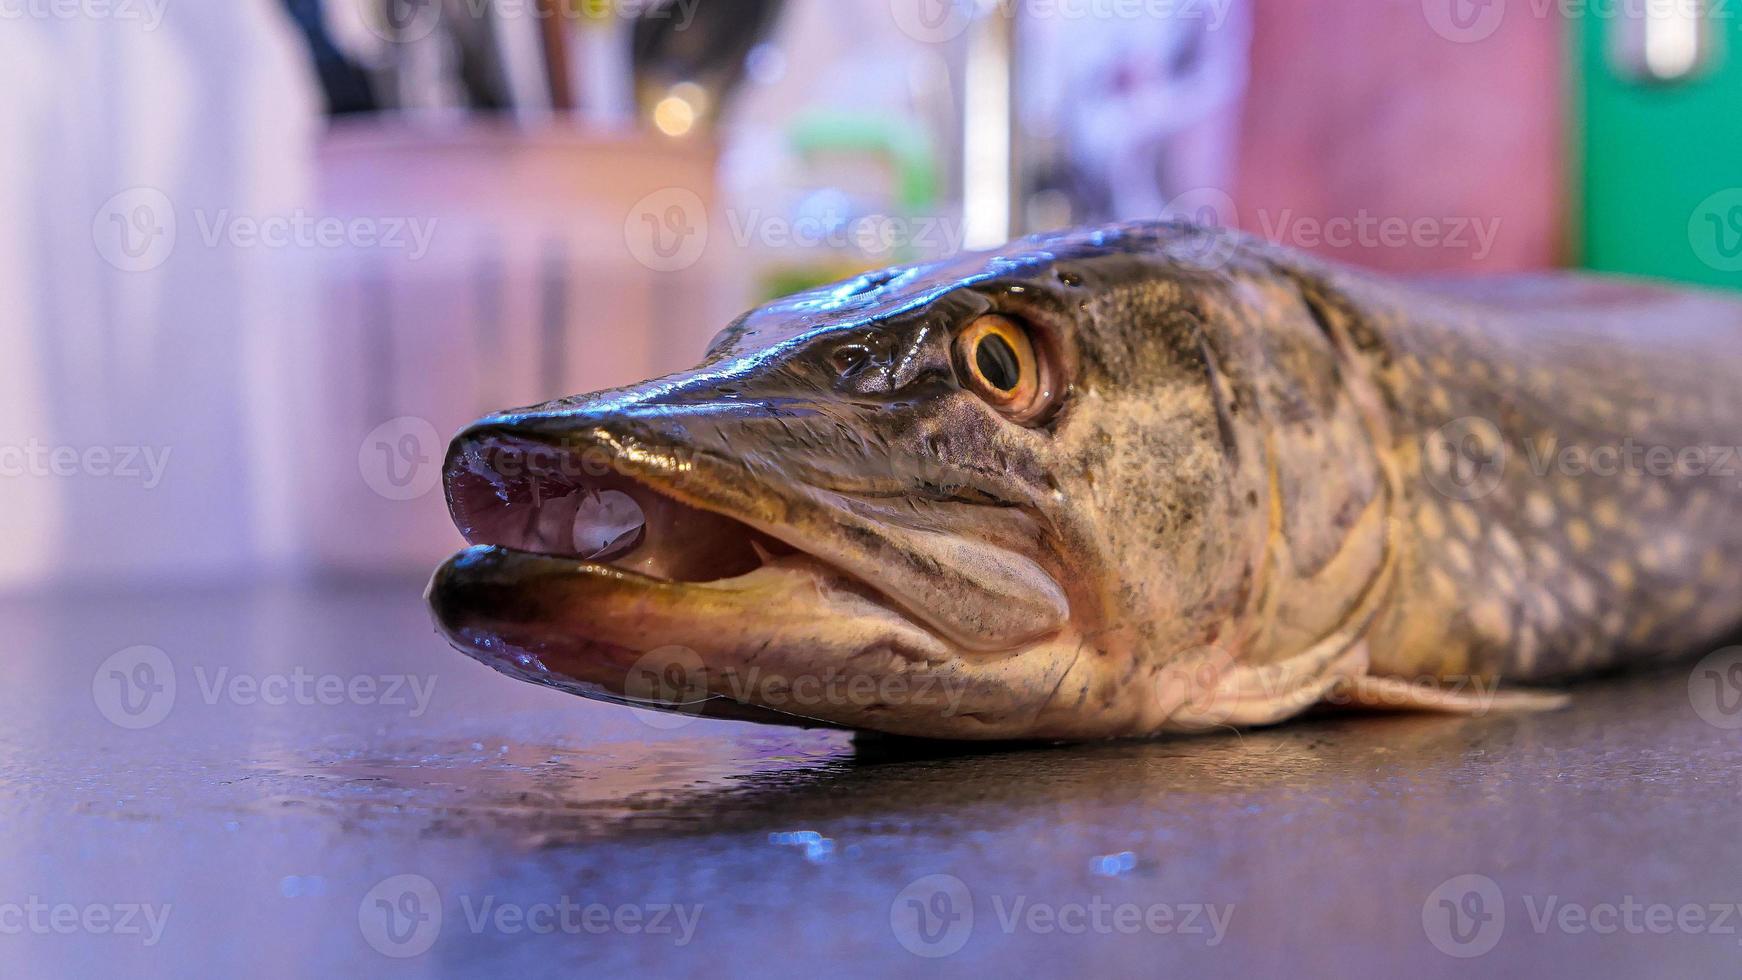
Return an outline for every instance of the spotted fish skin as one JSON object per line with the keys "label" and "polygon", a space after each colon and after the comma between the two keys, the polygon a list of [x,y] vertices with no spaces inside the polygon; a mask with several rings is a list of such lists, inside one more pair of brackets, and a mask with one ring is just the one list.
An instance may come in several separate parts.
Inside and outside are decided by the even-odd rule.
{"label": "spotted fish skin", "polygon": [[[874,273],[767,304],[728,326],[696,368],[653,381],[486,416],[455,439],[445,471],[450,508],[473,546],[441,567],[429,588],[438,628],[459,648],[509,675],[595,698],[644,703],[631,683],[651,656],[681,645],[695,711],[726,717],[963,739],[1126,737],[1283,721],[1324,700],[1471,710],[1454,692],[1472,679],[1522,688],[1629,663],[1710,651],[1742,622],[1742,462],[1729,447],[1742,442],[1742,304],[1718,294],[1565,276],[1443,284],[1401,282],[1327,263],[1251,237],[1181,222],[1143,222],[1039,235],[994,251]],[[529,450],[569,461],[598,455],[614,487],[727,540],[754,532],[795,551],[733,578],[668,579],[492,538],[490,530],[544,497],[491,465]],[[1056,412],[1014,419],[966,384],[954,344],[987,317],[1028,324],[1060,376]],[[871,695],[793,704],[797,681],[846,676]],[[1664,450],[1685,462],[1661,473]]]}
{"label": "spotted fish skin", "polygon": [[1393,436],[1388,450],[1404,480],[1396,509],[1401,541],[1396,592],[1368,635],[1374,672],[1405,676],[1473,676],[1505,681],[1548,682],[1632,662],[1681,656],[1723,643],[1742,621],[1742,392],[1742,303],[1719,294],[1568,274],[1406,286],[1318,264],[1304,278],[1325,320],[1348,337],[1382,396]]}

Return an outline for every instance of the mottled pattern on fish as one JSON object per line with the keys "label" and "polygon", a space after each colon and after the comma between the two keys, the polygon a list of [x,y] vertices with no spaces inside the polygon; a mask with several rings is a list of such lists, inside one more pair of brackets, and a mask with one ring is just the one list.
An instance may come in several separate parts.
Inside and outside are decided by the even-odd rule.
{"label": "mottled pattern on fish", "polygon": [[[653,382],[487,417],[456,439],[447,470],[450,506],[475,547],[439,571],[430,591],[439,624],[456,645],[503,672],[595,697],[623,700],[649,654],[680,644],[706,713],[954,738],[1103,737],[1278,721],[1326,699],[1470,710],[1463,681],[1533,682],[1710,648],[1742,619],[1742,464],[1722,448],[1741,444],[1742,305],[1720,296],[1569,277],[1431,285],[1399,283],[1333,266],[1241,236],[1179,223],[1142,223],[1035,237],[991,253],[878,273],[767,305],[727,329],[699,368]],[[958,342],[976,330],[1026,329],[1061,382],[1047,411],[1017,416],[965,380]],[[961,696],[947,708],[886,696],[800,706],[745,684],[760,671],[788,681],[844,670],[856,677],[949,683]],[[640,501],[650,524],[636,550],[590,561],[565,539],[634,537],[548,501],[596,500],[601,489]],[[505,446],[608,455],[610,474],[547,487],[493,468]],[[1634,447],[1637,462],[1609,475],[1562,473],[1562,454]],[[1703,472],[1654,473],[1648,447],[1704,454]]]}
{"label": "mottled pattern on fish", "polygon": [[1390,447],[1408,478],[1398,514],[1407,531],[1398,594],[1370,635],[1375,671],[1451,675],[1467,672],[1512,681],[1551,680],[1636,660],[1675,657],[1720,642],[1742,619],[1742,400],[1742,306],[1727,298],[1567,275],[1408,291],[1347,274],[1324,273],[1327,320],[1345,325],[1382,390],[1399,436]]}

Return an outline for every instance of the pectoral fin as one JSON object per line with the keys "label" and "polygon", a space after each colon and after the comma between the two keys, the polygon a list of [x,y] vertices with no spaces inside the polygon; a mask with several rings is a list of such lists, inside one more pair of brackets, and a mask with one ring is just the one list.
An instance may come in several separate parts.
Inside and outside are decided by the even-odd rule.
{"label": "pectoral fin", "polygon": [[1565,707],[1571,700],[1569,695],[1558,692],[1521,689],[1499,690],[1492,686],[1485,688],[1479,683],[1455,687],[1364,674],[1359,676],[1340,678],[1323,699],[1323,703],[1330,706],[1395,711],[1414,711],[1475,716],[1496,712],[1549,711]]}
{"label": "pectoral fin", "polygon": [[1287,660],[1260,666],[1229,664],[1215,674],[1214,684],[1197,686],[1189,697],[1170,715],[1166,730],[1190,732],[1223,727],[1247,727],[1274,724],[1291,718],[1326,700],[1343,682],[1363,676],[1369,664],[1366,644],[1342,632]]}

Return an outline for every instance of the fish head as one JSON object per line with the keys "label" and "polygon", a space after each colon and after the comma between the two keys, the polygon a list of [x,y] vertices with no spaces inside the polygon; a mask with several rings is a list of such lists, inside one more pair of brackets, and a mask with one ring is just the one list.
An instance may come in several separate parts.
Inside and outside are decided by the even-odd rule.
{"label": "fish head", "polygon": [[1161,675],[1209,648],[1250,585],[1264,533],[1262,478],[1241,465],[1240,443],[1258,438],[1221,385],[1204,329],[1227,288],[1226,273],[1195,263],[1209,230],[1146,224],[1026,240],[1001,251],[876,272],[757,308],[721,333],[698,368],[652,381],[484,417],[455,438],[445,462],[446,501],[470,547],[437,571],[428,594],[438,627],[455,646],[504,673],[595,698],[723,717],[966,739],[1097,737],[1154,728],[1180,705]]}

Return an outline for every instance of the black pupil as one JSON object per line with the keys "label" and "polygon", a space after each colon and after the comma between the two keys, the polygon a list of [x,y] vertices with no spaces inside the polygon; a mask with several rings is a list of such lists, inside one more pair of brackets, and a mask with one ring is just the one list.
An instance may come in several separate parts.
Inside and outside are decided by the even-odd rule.
{"label": "black pupil", "polygon": [[1016,389],[1021,381],[1018,356],[1007,340],[997,334],[989,334],[979,341],[976,348],[976,365],[983,379],[1001,391],[1008,392]]}

